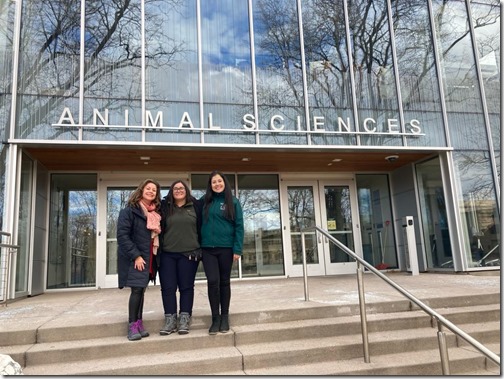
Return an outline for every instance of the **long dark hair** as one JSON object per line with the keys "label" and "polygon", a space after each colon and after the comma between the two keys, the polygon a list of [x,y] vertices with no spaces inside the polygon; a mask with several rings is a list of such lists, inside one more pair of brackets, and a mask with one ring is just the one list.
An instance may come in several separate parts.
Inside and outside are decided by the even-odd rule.
{"label": "long dark hair", "polygon": [[209,207],[213,200],[214,192],[213,192],[211,183],[214,176],[218,175],[222,177],[225,185],[224,191],[225,203],[225,210],[223,211],[223,215],[226,219],[234,221],[235,217],[235,211],[233,201],[233,197],[231,189],[229,182],[227,178],[224,174],[216,170],[211,172],[208,179],[206,193],[204,197],[204,210],[205,218],[209,217],[208,216],[208,211]]}
{"label": "long dark hair", "polygon": [[139,185],[131,194],[128,200],[128,205],[131,206],[139,207],[139,202],[143,196],[143,191],[146,186],[151,183],[155,185],[157,190],[155,199],[153,201],[156,207],[156,211],[158,209],[161,202],[161,188],[159,183],[151,179],[147,179],[142,182]]}
{"label": "long dark hair", "polygon": [[175,203],[174,194],[173,188],[174,190],[175,185],[180,184],[184,186],[185,190],[186,198],[185,196],[186,203],[190,202],[194,202],[195,200],[191,193],[189,188],[186,184],[186,183],[181,180],[177,180],[171,184],[168,195],[167,194],[166,198],[168,205],[168,214],[169,216],[173,215]]}

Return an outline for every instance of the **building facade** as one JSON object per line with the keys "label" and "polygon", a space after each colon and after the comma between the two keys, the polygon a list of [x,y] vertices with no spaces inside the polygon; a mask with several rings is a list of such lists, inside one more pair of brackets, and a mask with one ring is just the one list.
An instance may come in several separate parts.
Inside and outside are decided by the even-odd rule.
{"label": "building facade", "polygon": [[[117,286],[115,224],[130,192],[146,177],[160,181],[164,194],[173,180],[185,179],[196,197],[202,196],[212,169],[224,171],[243,207],[246,222],[243,257],[233,270],[233,278],[246,278],[302,275],[301,229],[318,225],[381,270],[410,270],[413,258],[421,271],[461,272],[500,269],[499,183],[500,167],[500,10],[498,1],[384,0],[19,0],[0,2],[0,125],[2,138],[0,190],[1,228],[19,248],[8,264],[2,260],[2,288],[7,289],[5,275],[10,270],[8,299],[57,289],[102,288]],[[306,234],[308,275],[332,275],[355,272],[356,265],[340,250],[320,235]],[[405,238],[405,216],[413,219],[414,242]]]}

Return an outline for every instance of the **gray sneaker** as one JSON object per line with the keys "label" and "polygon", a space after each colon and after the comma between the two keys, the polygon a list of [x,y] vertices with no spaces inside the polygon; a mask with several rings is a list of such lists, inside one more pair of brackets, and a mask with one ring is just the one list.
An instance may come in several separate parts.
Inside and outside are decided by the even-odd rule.
{"label": "gray sneaker", "polygon": [[181,334],[188,334],[189,332],[189,327],[191,323],[191,316],[186,312],[181,312],[180,315],[178,326],[178,333]]}
{"label": "gray sneaker", "polygon": [[172,333],[173,332],[177,331],[177,314],[168,314],[166,315],[165,316],[165,324],[161,330],[160,331],[160,335],[168,335]]}

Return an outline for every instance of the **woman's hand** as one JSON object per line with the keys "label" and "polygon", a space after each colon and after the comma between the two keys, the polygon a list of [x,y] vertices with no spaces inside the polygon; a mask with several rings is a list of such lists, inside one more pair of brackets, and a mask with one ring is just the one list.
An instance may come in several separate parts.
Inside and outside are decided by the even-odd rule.
{"label": "woman's hand", "polygon": [[134,262],[134,268],[138,270],[139,271],[143,271],[146,263],[144,259],[140,256],[136,258]]}
{"label": "woman's hand", "polygon": [[241,256],[237,254],[234,254],[233,257],[233,262],[237,262],[239,260]]}

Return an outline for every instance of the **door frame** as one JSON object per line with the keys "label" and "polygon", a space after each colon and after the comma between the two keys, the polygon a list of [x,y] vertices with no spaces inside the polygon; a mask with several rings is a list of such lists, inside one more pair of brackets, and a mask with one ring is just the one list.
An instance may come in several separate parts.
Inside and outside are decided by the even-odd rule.
{"label": "door frame", "polygon": [[[313,194],[316,225],[321,227],[327,231],[327,222],[324,190],[325,186],[348,186],[350,193],[352,225],[352,231],[354,242],[354,251],[360,257],[362,257],[362,244],[360,232],[357,191],[354,177],[328,177],[296,175],[296,178],[292,177],[283,177],[280,182],[281,213],[282,215],[282,233],[284,244],[285,273],[287,277],[298,277],[303,275],[303,270],[302,265],[294,265],[292,262],[291,245],[290,222],[288,204],[287,187],[292,186],[311,186],[313,189]],[[331,275],[336,275],[352,273],[356,272],[356,261],[336,263],[330,263],[330,251],[329,247],[332,242],[326,237],[317,232],[317,246],[319,253],[319,264],[307,264],[308,276]]]}
{"label": "door frame", "polygon": [[[149,172],[147,173],[142,172],[138,173],[119,174],[105,173],[98,173],[97,198],[97,210],[96,263],[96,282],[97,288],[116,288],[118,285],[118,274],[107,275],[106,271],[107,251],[107,189],[110,187],[131,187],[136,188],[140,182],[148,178],[151,178],[159,183],[163,191],[167,191],[172,182],[176,180],[183,180],[190,188],[190,176],[186,173],[163,173]],[[165,195],[162,193],[161,198]]]}

